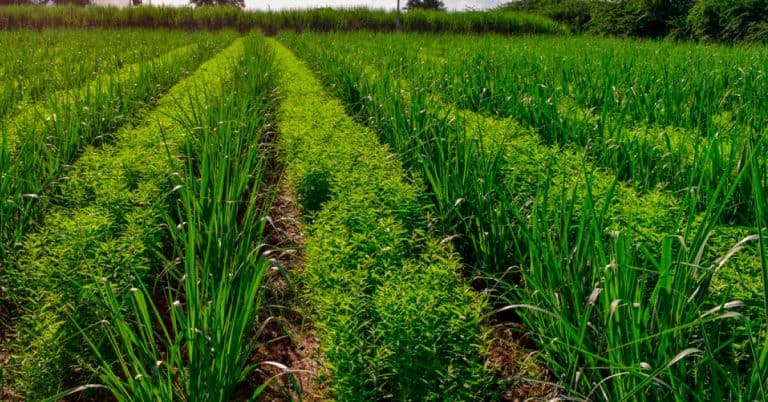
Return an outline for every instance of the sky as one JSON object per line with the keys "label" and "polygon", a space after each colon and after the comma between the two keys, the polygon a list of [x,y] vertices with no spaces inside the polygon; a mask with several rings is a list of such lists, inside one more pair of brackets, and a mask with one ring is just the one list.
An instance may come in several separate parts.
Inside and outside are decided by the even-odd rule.
{"label": "sky", "polygon": [[[356,7],[363,6],[371,8],[382,8],[395,9],[397,0],[282,0],[245,0],[247,9],[271,10],[306,8],[329,7]],[[443,0],[448,9],[454,11],[461,11],[470,7],[478,10],[491,8],[503,2],[502,0]],[[189,4],[189,0],[151,0],[152,5],[166,4],[167,5],[185,5]],[[120,5],[127,4],[129,0],[94,0],[98,4],[103,4]],[[401,6],[405,4],[406,0],[401,0]],[[150,0],[143,0],[148,4]]]}

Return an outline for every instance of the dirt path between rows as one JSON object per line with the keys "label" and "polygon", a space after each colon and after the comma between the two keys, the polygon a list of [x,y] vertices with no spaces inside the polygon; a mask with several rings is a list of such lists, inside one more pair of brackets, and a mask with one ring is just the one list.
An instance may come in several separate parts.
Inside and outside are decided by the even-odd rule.
{"label": "dirt path between rows", "polygon": [[267,255],[272,261],[271,269],[265,283],[265,310],[259,320],[264,327],[259,340],[259,346],[251,359],[259,364],[259,370],[250,381],[255,387],[271,380],[270,385],[259,400],[265,401],[281,401],[292,400],[315,401],[327,400],[324,385],[318,378],[328,378],[327,371],[323,365],[319,342],[308,315],[309,309],[301,298],[301,284],[296,277],[303,264],[303,254],[304,228],[301,222],[301,214],[294,195],[282,179],[279,185],[279,193],[270,212],[269,238],[272,249]]}

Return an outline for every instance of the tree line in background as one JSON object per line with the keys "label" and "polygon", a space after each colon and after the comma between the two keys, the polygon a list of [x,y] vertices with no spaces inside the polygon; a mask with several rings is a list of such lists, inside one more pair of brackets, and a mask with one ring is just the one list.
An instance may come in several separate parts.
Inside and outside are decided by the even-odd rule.
{"label": "tree line in background", "polygon": [[[88,6],[96,3],[96,0],[0,0],[0,6],[7,5],[65,5]],[[191,5],[198,7],[203,6],[232,6],[241,8],[245,7],[245,0],[189,0]],[[143,0],[125,0],[125,4],[131,6],[139,6],[143,4]]]}
{"label": "tree line in background", "polygon": [[[321,8],[302,10],[256,11],[245,11],[238,7],[95,7],[64,6],[48,7],[23,5],[0,7],[0,29],[92,28],[197,29],[217,30],[227,28],[247,32],[257,28],[270,36],[284,30],[296,31],[331,32],[368,31],[383,32],[394,31],[396,27],[396,12],[378,9],[358,8],[339,9]],[[500,11],[451,13],[439,11],[413,9],[401,15],[401,31],[427,33],[493,33],[505,35],[524,34],[564,34],[569,31],[563,24],[538,14]]]}
{"label": "tree line in background", "polygon": [[[87,6],[96,2],[93,0],[0,0],[0,6],[5,5],[18,5],[33,4],[46,5],[51,4],[62,5],[66,4],[71,5]],[[446,10],[443,1],[439,0],[407,0],[405,9],[417,9]],[[197,7],[204,6],[232,6],[241,8],[245,7],[245,0],[189,0],[191,4]],[[142,5],[142,0],[126,0],[126,4],[133,6],[137,6]]]}
{"label": "tree line in background", "polygon": [[[564,31],[566,25],[572,32],[604,35],[649,37],[662,37],[731,43],[744,42],[755,42],[768,43],[768,0],[514,0],[489,13],[462,13],[450,18],[420,18],[419,21],[428,21],[426,28],[415,29],[420,31],[441,32],[448,31],[514,33],[519,31],[519,27],[513,23],[509,28],[505,18],[500,24],[494,22],[500,13],[518,15],[509,17],[514,20],[522,15],[539,18],[535,26],[548,26],[547,31]],[[371,10],[359,21],[339,21],[349,17],[330,10],[323,10],[312,16],[323,15],[322,30],[346,29],[352,24],[357,29],[388,30],[388,20],[395,20],[393,12]],[[60,5],[64,4],[85,6],[93,3],[97,0],[0,0],[0,5],[19,5],[23,4]],[[442,0],[406,0],[404,9],[409,10],[446,10]],[[245,8],[245,0],[189,0],[195,7],[212,6],[231,6],[226,8]],[[148,0],[124,0],[126,5],[137,6]],[[367,25],[371,15],[377,15],[375,25]],[[444,28],[432,25],[446,22],[455,26]],[[504,11],[517,11],[526,13],[508,13]],[[548,24],[562,26],[557,28],[549,27]]]}
{"label": "tree line in background", "polygon": [[730,43],[741,42],[761,42],[768,43],[768,0],[572,0],[517,0],[502,6],[503,9],[537,13],[566,24],[575,32],[582,32],[605,35],[651,37],[670,37],[676,39],[689,39]]}

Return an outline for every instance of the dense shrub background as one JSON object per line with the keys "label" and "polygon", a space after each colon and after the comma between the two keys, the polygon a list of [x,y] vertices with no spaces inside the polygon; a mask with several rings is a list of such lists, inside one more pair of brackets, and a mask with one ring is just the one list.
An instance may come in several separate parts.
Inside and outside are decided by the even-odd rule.
{"label": "dense shrub background", "polygon": [[729,42],[747,41],[752,42],[768,42],[768,1],[762,0],[700,0],[690,11],[686,21],[692,36],[699,39]]}
{"label": "dense shrub background", "polygon": [[768,1],[762,0],[627,0],[615,1],[593,0],[518,0],[505,5],[507,9],[537,13],[568,25],[573,31],[604,35],[651,37],[664,37],[733,43],[738,42],[768,42]]}

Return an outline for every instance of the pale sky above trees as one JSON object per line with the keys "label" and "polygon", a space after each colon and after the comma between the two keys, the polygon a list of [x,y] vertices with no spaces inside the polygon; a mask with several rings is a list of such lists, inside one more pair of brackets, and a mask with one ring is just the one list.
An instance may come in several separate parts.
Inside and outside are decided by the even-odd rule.
{"label": "pale sky above trees", "polygon": [[[247,9],[257,9],[266,10],[270,8],[273,10],[296,8],[309,8],[329,6],[334,7],[345,7],[366,6],[372,8],[395,8],[396,0],[288,0],[245,0]],[[493,7],[506,1],[498,0],[443,0],[446,6],[450,10],[456,10],[460,11],[470,7],[477,9],[485,9]],[[187,5],[189,0],[152,0],[152,4],[183,5]],[[94,0],[98,4],[126,5],[129,0]],[[401,0],[401,6],[404,6],[407,0]],[[142,0],[147,4],[150,0]]]}

